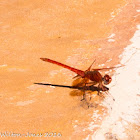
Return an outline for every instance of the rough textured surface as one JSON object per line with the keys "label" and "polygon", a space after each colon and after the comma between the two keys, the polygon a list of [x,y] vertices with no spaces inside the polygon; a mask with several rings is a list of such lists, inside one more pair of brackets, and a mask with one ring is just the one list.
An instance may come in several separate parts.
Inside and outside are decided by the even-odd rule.
{"label": "rough textured surface", "polygon": [[[82,95],[68,89],[56,88],[33,85],[34,82],[44,82],[49,83],[71,85],[73,80],[72,78],[75,74],[58,66],[44,62],[39,59],[41,57],[47,57],[80,69],[86,70],[92,62],[96,59],[95,67],[102,67],[113,66],[124,62],[121,61],[122,57],[119,57],[127,46],[132,44],[131,49],[137,45],[132,43],[131,39],[138,29],[137,28],[140,21],[139,9],[139,5],[138,1],[124,0],[86,0],[88,1],[80,0],[75,1],[55,0],[48,1],[44,0],[19,0],[10,0],[6,1],[2,0],[0,2],[0,56],[0,99],[1,105],[0,109],[1,113],[0,118],[1,123],[0,128],[0,133],[11,132],[23,134],[32,133],[61,132],[62,136],[61,139],[72,139],[95,138],[99,139],[99,137],[109,139],[134,139],[138,140],[139,127],[140,123],[128,122],[130,127],[129,129],[125,128],[125,137],[118,137],[122,131],[118,126],[119,132],[118,134],[115,127],[108,127],[108,131],[103,131],[106,125],[106,119],[113,114],[114,109],[117,109],[117,101],[112,108],[111,112],[109,107],[114,105],[111,100],[103,101],[103,99],[96,96],[92,99],[93,107],[87,110],[87,103],[79,101],[82,97],[76,95]],[[122,90],[118,90],[121,86],[127,90],[128,86],[121,84],[117,84],[109,90],[114,97],[121,101],[122,107],[126,99],[120,100],[118,99],[122,94]],[[135,75],[129,85],[133,85],[138,80],[140,75]],[[128,71],[123,79],[125,81],[131,72]],[[131,62],[137,65],[137,57]],[[122,81],[121,76],[115,76],[118,77],[117,82]],[[136,107],[136,105],[132,103],[133,99],[129,106]],[[139,92],[138,86],[134,86],[133,89],[135,89]],[[125,54],[131,59],[129,53],[131,50]],[[129,98],[136,97],[130,94]],[[131,136],[132,131],[136,136]],[[122,123],[121,119],[116,123]],[[20,139],[26,139],[23,135]],[[128,70],[132,65],[126,67]],[[118,71],[121,75],[122,71]],[[137,69],[134,73],[138,73]],[[138,93],[137,98],[140,98]],[[140,115],[134,114],[136,116]]]}

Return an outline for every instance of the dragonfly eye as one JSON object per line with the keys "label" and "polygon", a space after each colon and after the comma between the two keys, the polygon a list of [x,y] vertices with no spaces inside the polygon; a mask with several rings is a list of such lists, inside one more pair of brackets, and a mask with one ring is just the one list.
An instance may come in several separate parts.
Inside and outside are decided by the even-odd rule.
{"label": "dragonfly eye", "polygon": [[103,79],[105,85],[109,84],[112,80],[112,79],[109,75],[105,75]]}

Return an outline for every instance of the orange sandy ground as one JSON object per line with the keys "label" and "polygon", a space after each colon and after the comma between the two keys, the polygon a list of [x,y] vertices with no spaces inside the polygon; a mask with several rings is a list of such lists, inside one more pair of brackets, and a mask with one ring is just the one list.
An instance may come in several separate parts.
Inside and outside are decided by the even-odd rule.
{"label": "orange sandy ground", "polygon": [[[0,53],[0,100],[1,104],[0,105],[0,133],[8,132],[21,133],[19,134],[34,133],[36,134],[41,133],[52,132],[61,133],[62,135],[61,139],[80,139],[84,138],[89,134],[96,132],[96,127],[94,132],[92,132],[87,129],[92,119],[93,111],[98,110],[98,114],[101,118],[96,120],[96,124],[100,125],[107,114],[108,110],[104,106],[98,105],[96,108],[92,107],[88,109],[86,103],[79,100],[83,97],[71,93],[72,90],[63,88],[54,88],[34,85],[33,82],[40,82],[60,84],[71,85],[73,79],[74,73],[52,64],[46,63],[38,59],[41,57],[47,57],[80,69],[86,70],[95,58],[96,60],[95,67],[102,67],[101,64],[105,64],[104,67],[119,64],[120,58],[118,57],[126,46],[131,43],[130,40],[136,30],[136,25],[140,22],[140,17],[136,11],[138,8],[138,1],[124,0],[93,0],[86,1],[80,0],[76,1],[54,0],[49,1],[43,0],[31,0],[27,1],[23,0],[10,0],[6,2],[1,0],[0,3]],[[102,102],[102,99],[97,96],[91,101]],[[108,37],[112,34],[116,35],[112,38],[116,41],[108,41]],[[5,137],[9,140],[9,139],[13,140],[13,137]],[[34,136],[27,139],[36,139]],[[25,139],[24,136],[19,139]],[[41,137],[42,140],[47,138]]]}

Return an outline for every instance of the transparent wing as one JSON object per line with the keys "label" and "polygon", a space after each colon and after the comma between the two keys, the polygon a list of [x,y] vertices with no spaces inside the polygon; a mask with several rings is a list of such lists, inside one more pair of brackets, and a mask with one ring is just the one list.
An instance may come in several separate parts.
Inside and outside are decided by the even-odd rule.
{"label": "transparent wing", "polygon": [[91,70],[108,70],[118,68],[125,66],[126,65],[122,65],[120,66],[113,67],[105,68],[93,69]]}

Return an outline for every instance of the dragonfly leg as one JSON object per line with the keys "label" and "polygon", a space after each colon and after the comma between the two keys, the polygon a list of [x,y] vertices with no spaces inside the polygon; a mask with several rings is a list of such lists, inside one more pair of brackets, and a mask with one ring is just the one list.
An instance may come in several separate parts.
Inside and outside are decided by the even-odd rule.
{"label": "dragonfly leg", "polygon": [[97,95],[101,96],[99,97],[104,97],[102,93],[101,91],[100,93],[99,89]]}
{"label": "dragonfly leg", "polygon": [[[98,93],[96,94],[100,96],[100,91],[99,90],[97,91]],[[98,85],[98,87],[99,87],[99,86]]]}
{"label": "dragonfly leg", "polygon": [[99,89],[103,89],[103,87],[102,83],[99,83],[98,88],[99,88],[98,91],[98,95],[101,96],[102,95]]}

